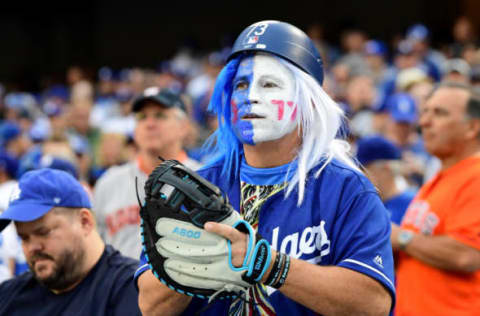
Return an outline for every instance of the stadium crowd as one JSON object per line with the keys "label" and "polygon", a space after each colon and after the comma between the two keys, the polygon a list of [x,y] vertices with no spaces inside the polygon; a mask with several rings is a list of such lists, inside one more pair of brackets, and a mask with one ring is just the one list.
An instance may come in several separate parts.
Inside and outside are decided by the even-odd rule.
{"label": "stadium crowd", "polygon": [[[152,69],[138,68],[113,69],[107,66],[99,68],[94,79],[82,67],[72,66],[66,70],[65,81],[45,86],[42,91],[20,91],[10,90],[0,84],[0,212],[6,209],[13,188],[20,177],[28,171],[49,167],[66,171],[80,181],[92,200],[100,235],[127,256],[138,259],[140,246],[137,229],[139,222],[136,196],[109,209],[108,200],[122,200],[125,191],[115,186],[115,173],[127,163],[135,165],[135,173],[146,175],[153,169],[155,163],[147,164],[149,146],[160,146],[154,152],[171,159],[192,159],[196,168],[206,161],[201,145],[217,127],[216,116],[209,112],[208,106],[216,78],[227,60],[229,47],[200,56],[188,50],[181,50],[171,59]],[[452,43],[438,47],[432,40],[432,34],[426,25],[416,24],[409,27],[402,38],[396,38],[388,43],[372,38],[360,29],[345,30],[340,37],[341,47],[336,47],[323,40],[321,26],[314,24],[306,30],[317,46],[324,60],[325,70],[324,90],[343,108],[345,114],[344,135],[351,144],[352,154],[363,167],[376,187],[394,223],[400,224],[407,208],[419,188],[441,170],[441,161],[426,151],[419,126],[420,110],[436,85],[441,82],[453,82],[480,87],[480,43],[472,24],[466,17],[459,17],[452,26]],[[160,144],[147,144],[143,135],[135,128],[145,123],[153,106],[136,104],[140,98],[163,97],[167,91],[180,95],[181,106],[158,102],[167,107],[179,107],[182,118],[180,131]],[[0,282],[22,273],[28,269],[19,238],[12,223],[0,235]],[[133,243],[117,236],[122,229],[127,234],[137,234]],[[168,150],[174,143],[183,149],[172,153]],[[125,188],[135,195],[135,187]],[[159,115],[169,115],[164,108]],[[159,88],[148,95],[152,87]],[[110,190],[104,189],[106,182]]]}

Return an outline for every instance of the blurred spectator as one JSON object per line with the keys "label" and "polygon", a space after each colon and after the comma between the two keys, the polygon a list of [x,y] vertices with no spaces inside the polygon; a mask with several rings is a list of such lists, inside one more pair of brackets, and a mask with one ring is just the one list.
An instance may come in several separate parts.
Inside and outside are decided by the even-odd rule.
{"label": "blurred spectator", "polygon": [[138,258],[141,252],[139,207],[135,189],[137,187],[141,201],[145,200],[143,188],[147,177],[160,162],[158,157],[165,159],[175,159],[194,169],[199,167],[198,162],[188,158],[182,147],[184,139],[187,135],[189,120],[186,114],[185,105],[178,95],[168,90],[152,87],[146,89],[142,95],[133,102],[133,111],[136,116],[136,124],[134,138],[138,148],[138,155],[136,159],[123,165],[110,168],[97,182],[94,189],[94,210],[98,220],[99,230],[104,240],[119,249],[123,254],[133,258]]}
{"label": "blurred spectator", "polygon": [[122,257],[113,247],[104,244],[96,230],[89,197],[80,184],[68,173],[47,168],[25,174],[19,181],[18,188],[12,193],[8,209],[0,215],[0,231],[13,220],[22,242],[23,250],[31,271],[0,284],[0,314],[5,315],[108,315],[140,315],[137,302],[137,294],[132,277],[138,262],[129,258]]}
{"label": "blurred spectator", "polygon": [[174,65],[172,61],[162,61],[158,67],[154,77],[154,85],[161,88],[165,88],[170,90],[176,93],[181,93],[184,89],[183,74],[182,72],[178,72]]}
{"label": "blurred spectator", "polygon": [[356,75],[368,73],[368,66],[364,58],[363,58],[365,46],[367,39],[366,35],[363,31],[356,29],[352,29],[344,32],[341,37],[341,41],[342,47],[345,53],[338,61],[339,64],[345,64],[348,68],[348,72],[351,77]]}
{"label": "blurred spectator", "polygon": [[22,251],[20,238],[18,236],[16,232],[14,224],[9,224],[0,234],[0,283],[13,277],[19,275],[28,270],[28,266],[26,262],[25,257]]}
{"label": "blurred spectator", "polygon": [[98,72],[98,81],[96,94],[95,103],[101,106],[110,106],[114,101],[114,96],[116,89],[117,82],[118,80],[117,75],[111,68],[107,67],[101,67]]}
{"label": "blurred spectator", "polygon": [[324,38],[324,29],[321,24],[316,22],[310,25],[307,30],[307,35],[311,38],[319,52],[322,58],[325,69],[329,69],[331,64],[336,62],[339,57],[339,51],[328,43],[326,41]]}
{"label": "blurred spectator", "polygon": [[71,87],[70,102],[73,105],[82,105],[86,107],[92,107],[94,100],[94,86],[88,81],[84,80],[76,83]]}
{"label": "blurred spectator", "polygon": [[66,105],[54,99],[47,99],[43,106],[43,111],[46,115],[48,119],[49,127],[49,138],[54,139],[64,139],[67,134],[67,119],[65,113],[65,109]]}
{"label": "blurred spectator", "polygon": [[[0,283],[9,278],[25,270],[25,259],[21,251],[21,246],[14,227],[11,223],[5,230],[0,233]],[[0,151],[0,213],[6,210],[8,206],[10,196],[17,184],[15,179],[18,167],[18,161],[12,156],[1,148]]]}
{"label": "blurred spectator", "polygon": [[19,173],[23,164],[28,164],[30,160],[34,161],[38,161],[38,146],[33,144],[30,138],[26,134],[22,132],[19,126],[15,123],[7,121],[4,121],[0,126],[0,138],[1,146],[15,158],[20,160]]}
{"label": "blurred spectator", "polygon": [[352,135],[362,137],[376,133],[373,129],[373,115],[372,108],[376,99],[376,92],[373,81],[369,75],[359,75],[351,78],[348,83],[345,96],[345,110],[350,119],[350,131]]}
{"label": "blurred spectator", "polygon": [[396,79],[396,90],[399,92],[407,92],[416,84],[426,82],[430,82],[431,80],[425,72],[420,68],[414,67],[406,68],[400,71]]}
{"label": "blurred spectator", "polygon": [[372,129],[376,134],[385,135],[387,126],[390,122],[390,114],[386,105],[386,101],[380,101],[373,105]]}
{"label": "blurred spectator", "polygon": [[119,87],[114,95],[115,103],[104,117],[98,120],[98,124],[93,124],[92,120],[94,113],[90,116],[90,121],[94,126],[98,126],[103,133],[117,133],[122,134],[125,136],[132,135],[135,127],[135,118],[132,112],[133,91],[129,88],[125,87]]}
{"label": "blurred spectator", "polygon": [[449,53],[452,58],[461,58],[463,55],[465,47],[472,44],[474,45],[477,44],[477,39],[473,25],[469,18],[465,16],[461,16],[456,19],[453,26],[452,33],[454,42],[449,46]]}
{"label": "blurred spectator", "polygon": [[417,55],[425,67],[428,74],[431,77],[437,82],[441,79],[442,71],[442,67],[445,62],[445,57],[439,52],[431,47],[430,46],[430,33],[426,26],[422,24],[415,24],[410,27],[407,31],[406,35],[406,39],[412,43],[413,52]]}
{"label": "blurred spectator", "polygon": [[391,221],[399,225],[409,204],[415,195],[415,191],[409,189],[406,181],[403,177],[401,170],[402,166],[400,149],[391,142],[380,136],[374,136],[361,139],[357,142],[357,160],[365,167],[368,176],[374,185],[378,188],[379,194],[386,208],[389,212]]}
{"label": "blurred spectator", "polygon": [[205,131],[206,135],[201,135],[200,138],[204,139],[216,128],[216,116],[208,112],[208,107],[213,90],[216,78],[223,66],[225,61],[225,55],[220,51],[210,53],[205,59],[203,63],[203,73],[199,76],[196,77],[191,80],[186,89],[188,94],[192,97],[193,104],[192,115],[194,122],[201,128],[201,132]]}
{"label": "blurred spectator", "polygon": [[125,151],[125,147],[127,139],[123,134],[115,133],[102,133],[99,148],[99,157],[98,161],[97,166],[105,170],[113,166],[119,165],[123,164],[128,161],[127,156]]}
{"label": "blurred spectator", "polygon": [[413,97],[405,93],[398,93],[391,96],[387,101],[388,110],[390,114],[389,118],[389,122],[386,126],[385,133],[385,137],[391,141],[400,148],[404,165],[403,172],[410,184],[417,186],[422,184],[423,180],[423,170],[430,156],[425,151],[421,137],[416,131],[418,116],[417,104]]}
{"label": "blurred spectator", "polygon": [[42,99],[44,103],[48,101],[55,102],[53,103],[63,104],[67,103],[70,98],[70,93],[65,85],[61,84],[54,84],[46,89],[42,95]]}
{"label": "blurred spectator", "polygon": [[97,151],[100,137],[100,133],[99,129],[92,126],[89,123],[91,108],[91,104],[85,103],[70,105],[67,116],[69,124],[68,135],[69,140],[72,144],[72,146],[76,152],[89,155],[95,161]]}
{"label": "blurred spectator", "polygon": [[393,249],[399,251],[399,260],[397,266],[397,300],[395,316],[412,315],[478,315],[478,296],[476,291],[480,283],[480,199],[478,192],[480,185],[480,95],[468,86],[457,83],[443,83],[433,93],[421,109],[420,124],[427,150],[442,161],[442,169],[434,178],[423,186],[407,210],[400,227],[393,223],[391,239]]}
{"label": "blurred spectator", "polygon": [[412,96],[415,100],[417,105],[422,104],[430,93],[433,88],[433,84],[432,80],[422,69],[413,67],[405,69],[399,72],[396,81],[397,92],[403,92],[408,94]]}
{"label": "blurred spectator", "polygon": [[387,49],[384,43],[380,41],[374,40],[369,40],[365,45],[365,59],[369,67],[373,79],[376,86],[380,88],[380,87],[384,82],[387,78],[389,74],[392,70],[389,67],[387,63]]}
{"label": "blurred spectator", "polygon": [[407,40],[402,40],[398,43],[394,60],[395,67],[399,70],[416,67],[420,66],[421,62],[420,57],[415,53],[412,42]]}
{"label": "blurred spectator", "polygon": [[465,45],[461,58],[465,60],[471,67],[476,67],[480,66],[480,51],[479,46],[472,43]]}
{"label": "blurred spectator", "polygon": [[394,92],[404,91],[410,87],[408,85],[419,80],[428,80],[427,72],[418,55],[414,53],[413,45],[410,41],[402,40],[397,45],[393,61],[393,65],[385,75],[385,79],[381,86],[380,94],[381,100],[378,100],[383,104],[386,102],[387,98],[391,96]]}
{"label": "blurred spectator", "polygon": [[91,166],[88,178],[90,187],[94,187],[98,179],[110,168],[114,166],[119,166],[134,158],[137,153],[129,153],[130,148],[127,142],[129,138],[123,134],[115,133],[102,133],[101,135],[98,153],[98,158],[97,163]]}
{"label": "blurred spectator", "polygon": [[446,61],[444,76],[442,77],[442,81],[450,81],[468,84],[470,83],[471,69],[468,63],[464,60],[460,58],[453,58],[455,59],[450,59]]}
{"label": "blurred spectator", "polygon": [[46,154],[41,157],[38,167],[36,169],[48,168],[65,171],[66,172],[73,176],[74,178],[78,180],[79,176],[77,167],[72,163],[69,160],[61,158]]}
{"label": "blurred spectator", "polygon": [[71,87],[77,83],[82,81],[86,79],[86,75],[85,72],[80,66],[76,65],[71,65],[67,70],[66,75],[66,79],[69,86]]}
{"label": "blurred spectator", "polygon": [[52,156],[60,158],[67,161],[74,166],[77,164],[75,155],[69,143],[64,139],[52,139],[36,146],[27,154],[23,156],[20,162],[19,169],[17,173],[17,177],[20,177],[26,172],[40,168],[45,166],[47,160],[42,161],[42,156]]}
{"label": "blurred spectator", "polygon": [[133,68],[135,69],[131,69],[128,73],[128,78],[127,80],[129,84],[135,95],[140,94],[141,94],[145,87],[146,86],[148,85],[146,76],[145,72],[138,68]]}
{"label": "blurred spectator", "polygon": [[38,107],[35,98],[31,94],[24,92],[19,93],[10,93],[6,95],[4,100],[6,108],[5,119],[15,122],[20,126],[21,130],[25,132],[29,132],[32,127],[37,120],[40,119],[41,113]]}

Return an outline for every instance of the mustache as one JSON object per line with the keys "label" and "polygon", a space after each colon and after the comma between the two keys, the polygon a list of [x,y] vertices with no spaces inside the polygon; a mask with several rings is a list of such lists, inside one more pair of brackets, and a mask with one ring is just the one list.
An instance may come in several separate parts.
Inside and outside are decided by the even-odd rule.
{"label": "mustache", "polygon": [[47,254],[43,253],[36,253],[30,258],[30,262],[33,264],[35,264],[36,261],[43,259],[51,260],[54,261],[54,258],[51,256]]}

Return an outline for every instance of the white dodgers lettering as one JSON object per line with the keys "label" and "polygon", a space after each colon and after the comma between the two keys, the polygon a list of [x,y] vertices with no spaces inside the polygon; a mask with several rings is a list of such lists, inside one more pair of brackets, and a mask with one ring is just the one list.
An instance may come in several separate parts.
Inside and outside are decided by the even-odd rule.
{"label": "white dodgers lettering", "polygon": [[320,225],[311,227],[306,227],[301,233],[297,232],[286,236],[280,242],[280,248],[278,239],[280,227],[274,228],[272,232],[272,248],[287,254],[294,258],[299,258],[305,254],[312,254],[317,250],[320,252],[320,256],[307,260],[314,263],[318,263],[321,261],[321,257],[328,255],[330,252],[330,241],[325,230],[325,221],[321,221]]}

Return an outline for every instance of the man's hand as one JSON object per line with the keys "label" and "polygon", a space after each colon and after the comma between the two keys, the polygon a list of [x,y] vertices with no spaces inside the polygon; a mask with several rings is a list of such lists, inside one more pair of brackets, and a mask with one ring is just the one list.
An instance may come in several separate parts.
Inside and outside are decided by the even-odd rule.
{"label": "man's hand", "polygon": [[[240,267],[243,263],[247,252],[248,242],[248,235],[242,232],[231,226],[219,223],[213,222],[207,222],[204,226],[205,230],[211,233],[214,233],[223,237],[231,241],[232,260],[232,264],[236,267]],[[264,282],[269,275],[272,268],[273,263],[275,260],[276,252],[271,249],[272,257],[269,266],[263,277],[261,281]]]}
{"label": "man's hand", "polygon": [[236,267],[242,266],[247,250],[247,246],[248,240],[247,235],[232,227],[228,225],[214,222],[207,222],[204,226],[205,230],[211,233],[214,233],[223,237],[231,241],[232,260],[232,264]]}
{"label": "man's hand", "polygon": [[401,230],[399,226],[393,223],[391,225],[391,242],[393,250],[398,250],[400,249],[400,245],[398,241],[398,234],[399,234]]}
{"label": "man's hand", "polygon": [[159,281],[150,270],[143,272],[138,279],[139,295],[139,306],[143,316],[156,315],[163,315],[168,316],[179,315],[186,309],[192,298],[188,296],[178,293],[170,289]]}

